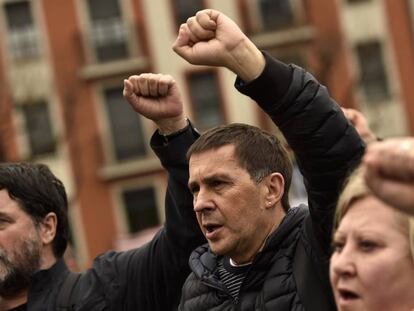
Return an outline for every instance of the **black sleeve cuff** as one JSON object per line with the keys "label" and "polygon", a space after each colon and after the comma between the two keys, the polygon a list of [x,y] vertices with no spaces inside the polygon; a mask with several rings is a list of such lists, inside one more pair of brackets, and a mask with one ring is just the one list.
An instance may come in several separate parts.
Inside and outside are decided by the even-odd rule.
{"label": "black sleeve cuff", "polygon": [[254,100],[265,110],[274,106],[276,100],[283,98],[290,86],[293,78],[293,67],[275,59],[266,52],[263,52],[266,63],[263,72],[254,80],[248,83],[246,83],[237,77],[235,84],[236,89],[243,94],[249,96]]}
{"label": "black sleeve cuff", "polygon": [[[150,146],[161,161],[162,165],[165,167],[172,164],[172,165],[181,163],[186,160],[186,153],[189,148],[200,135],[200,134],[196,128],[194,128],[190,120],[188,120],[188,124],[186,127],[179,131],[170,135],[160,135],[157,129],[151,138],[150,142]],[[166,140],[166,136],[168,137]]]}

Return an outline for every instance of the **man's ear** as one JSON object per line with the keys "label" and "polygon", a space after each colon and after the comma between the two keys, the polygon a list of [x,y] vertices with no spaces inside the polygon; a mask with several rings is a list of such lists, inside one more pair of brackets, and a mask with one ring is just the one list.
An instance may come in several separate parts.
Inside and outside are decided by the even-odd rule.
{"label": "man's ear", "polygon": [[267,176],[264,181],[265,183],[266,190],[265,201],[265,208],[269,208],[273,207],[280,202],[284,193],[284,184],[285,186],[284,178],[281,173],[274,172]]}
{"label": "man's ear", "polygon": [[40,225],[40,227],[39,234],[43,244],[48,245],[52,243],[56,235],[57,226],[58,222],[56,214],[52,212],[49,212],[44,218]]}

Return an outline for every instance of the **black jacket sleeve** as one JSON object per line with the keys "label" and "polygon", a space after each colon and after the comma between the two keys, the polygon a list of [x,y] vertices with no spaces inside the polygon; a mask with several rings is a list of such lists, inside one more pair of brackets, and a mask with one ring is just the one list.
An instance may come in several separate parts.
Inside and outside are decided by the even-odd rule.
{"label": "black jacket sleeve", "polygon": [[259,105],[272,119],[281,131],[294,152],[307,188],[313,235],[311,241],[325,255],[329,255],[334,210],[343,182],[349,171],[358,164],[363,154],[365,146],[352,125],[347,121],[340,108],[329,95],[327,89],[316,81],[315,77],[296,66],[283,64],[265,53],[266,65],[261,75],[256,79],[248,84],[244,84],[240,79],[236,79],[236,88],[256,101]]}
{"label": "black jacket sleeve", "polygon": [[[108,252],[96,259],[92,268],[86,277],[86,282],[90,284],[88,291],[95,296],[91,287],[95,287],[95,292],[101,292],[100,296],[106,296],[103,303],[117,310],[175,310],[179,302],[182,286],[189,273],[188,261],[191,251],[205,242],[204,238],[198,225],[192,205],[192,196],[187,187],[188,177],[188,164],[186,160],[186,153],[189,147],[199,135],[190,125],[188,129],[166,144],[159,134],[155,133],[151,140],[151,146],[159,158],[163,166],[168,172],[168,186],[165,201],[166,222],[164,226],[150,242],[140,248],[120,253],[114,252]],[[97,296],[97,300],[103,300]],[[89,301],[94,300],[89,297]]]}

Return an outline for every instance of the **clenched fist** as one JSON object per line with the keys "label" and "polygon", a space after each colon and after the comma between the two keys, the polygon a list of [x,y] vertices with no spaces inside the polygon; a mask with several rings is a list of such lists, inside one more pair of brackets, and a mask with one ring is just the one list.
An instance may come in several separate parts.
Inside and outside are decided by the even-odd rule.
{"label": "clenched fist", "polygon": [[161,133],[168,134],[175,132],[185,127],[187,123],[183,113],[183,106],[180,93],[175,81],[171,76],[160,74],[145,73],[143,74],[130,76],[129,78],[124,80],[124,86],[123,95],[136,112],[156,123]]}
{"label": "clenched fist", "polygon": [[251,81],[261,73],[265,65],[265,61],[261,52],[252,42],[240,29],[235,22],[221,12],[210,9],[200,11],[194,16],[189,18],[186,23],[182,24],[180,27],[177,39],[173,45],[173,50],[179,55],[190,63],[196,65],[219,66],[226,67],[238,75],[246,82]]}

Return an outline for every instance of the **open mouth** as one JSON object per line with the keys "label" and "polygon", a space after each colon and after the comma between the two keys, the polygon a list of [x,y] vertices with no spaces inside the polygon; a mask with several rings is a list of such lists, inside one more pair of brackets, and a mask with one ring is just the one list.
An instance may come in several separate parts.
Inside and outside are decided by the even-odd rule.
{"label": "open mouth", "polygon": [[357,294],[349,290],[341,289],[337,292],[339,292],[340,298],[346,301],[348,301],[360,298]]}
{"label": "open mouth", "polygon": [[212,232],[219,228],[221,226],[217,225],[206,225],[205,227],[207,232]]}
{"label": "open mouth", "polygon": [[221,225],[213,224],[206,224],[208,225],[204,225],[206,232],[205,234],[206,238],[213,238],[216,234],[218,230],[222,227]]}

